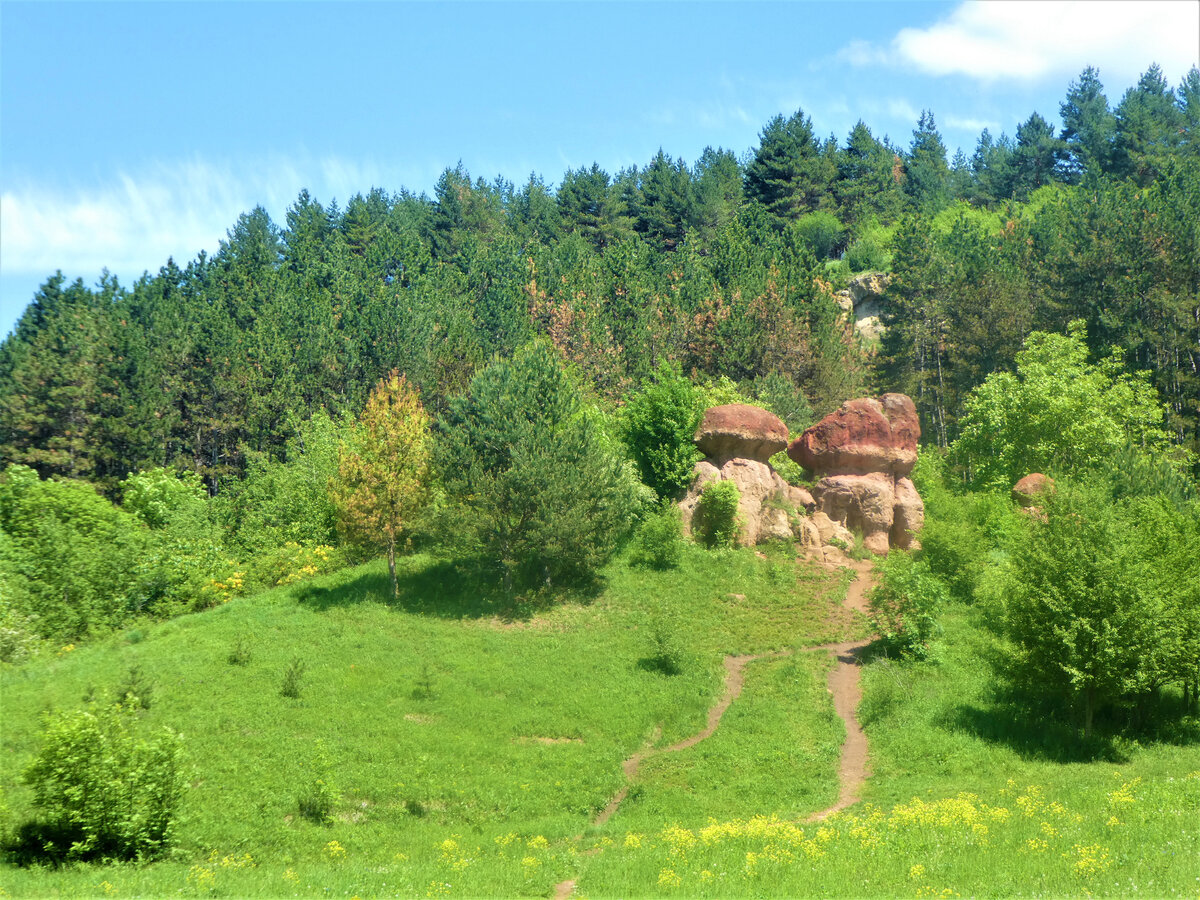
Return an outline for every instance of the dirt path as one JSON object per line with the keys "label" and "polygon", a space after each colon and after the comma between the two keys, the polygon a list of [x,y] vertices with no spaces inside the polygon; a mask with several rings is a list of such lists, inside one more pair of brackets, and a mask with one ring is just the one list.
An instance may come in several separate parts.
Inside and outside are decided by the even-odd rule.
{"label": "dirt path", "polygon": [[[828,689],[833,698],[836,713],[844,722],[847,736],[843,745],[839,767],[840,798],[833,806],[812,815],[806,821],[819,821],[861,800],[861,788],[868,774],[866,737],[856,717],[856,709],[861,699],[859,654],[869,641],[824,644],[805,651],[833,651],[838,661],[828,678]],[[626,797],[643,762],[650,757],[691,748],[714,734],[724,714],[743,690],[745,666],[756,659],[787,656],[787,651],[752,655],[733,655],[725,657],[725,690],[720,700],[709,709],[706,726],[699,732],[665,748],[653,748],[661,736],[661,728],[657,727],[641,748],[621,764],[627,782],[592,822],[592,826],[602,826],[610,820]],[[866,595],[874,585],[870,562],[856,561],[851,565],[857,576],[849,586],[844,603],[846,608],[866,613],[868,609]],[[555,884],[553,900],[568,900],[577,885],[574,879]]]}
{"label": "dirt path", "polygon": [[[833,698],[836,713],[845,725],[846,734],[839,765],[839,798],[835,804],[810,816],[806,821],[819,821],[856,803],[861,799],[861,788],[869,774],[867,740],[855,712],[861,699],[860,677],[861,673],[859,655],[869,641],[857,641],[822,646],[810,649],[831,651],[836,654],[837,662],[828,679],[828,689]],[[852,565],[857,577],[849,586],[844,604],[847,608],[866,613],[868,609],[867,595],[875,583],[870,562],[857,561]]]}

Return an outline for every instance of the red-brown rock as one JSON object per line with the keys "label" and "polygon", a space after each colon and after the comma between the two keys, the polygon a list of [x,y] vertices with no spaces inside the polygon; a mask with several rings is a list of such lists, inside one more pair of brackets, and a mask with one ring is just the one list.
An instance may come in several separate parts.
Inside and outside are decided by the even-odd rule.
{"label": "red-brown rock", "polygon": [[1023,508],[1040,506],[1042,495],[1054,493],[1056,489],[1053,479],[1041,473],[1032,473],[1019,480],[1012,490],[1012,498]]}
{"label": "red-brown rock", "polygon": [[825,474],[863,474],[878,472],[907,476],[915,463],[917,444],[920,432],[915,407],[907,396],[900,394],[886,394],[878,399],[866,398],[851,400],[807,430],[788,447],[788,455],[799,464],[812,471]]}
{"label": "red-brown rock", "polygon": [[737,457],[766,462],[772,455],[786,448],[788,436],[787,427],[778,417],[763,409],[745,404],[729,404],[708,409],[694,439],[701,452],[709,459],[725,460]]}

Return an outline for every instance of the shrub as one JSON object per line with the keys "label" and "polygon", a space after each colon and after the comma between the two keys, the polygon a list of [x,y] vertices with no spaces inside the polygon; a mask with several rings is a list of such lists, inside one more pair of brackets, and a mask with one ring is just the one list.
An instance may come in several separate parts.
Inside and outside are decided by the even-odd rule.
{"label": "shrub", "polygon": [[185,787],[180,736],[165,727],[149,739],[136,734],[134,710],[130,706],[101,700],[84,709],[48,715],[42,748],[24,775],[34,792],[34,804],[42,813],[41,831],[54,837],[46,848],[52,855],[71,858],[100,857],[129,858],[151,856],[167,846],[174,816]]}
{"label": "shrub", "polygon": [[332,822],[337,793],[332,781],[331,767],[323,745],[319,745],[313,762],[311,779],[301,790],[297,798],[299,812],[305,818],[317,824],[328,824]]}
{"label": "shrub", "polygon": [[704,405],[701,394],[680,372],[664,363],[660,367],[653,382],[645,385],[641,391],[630,398],[622,413],[623,437],[636,464],[643,482],[663,498],[675,496],[687,488],[692,476],[693,465],[701,457],[693,442],[693,436],[700,422]]}
{"label": "shrub", "polygon": [[924,562],[916,561],[906,553],[891,553],[880,565],[882,581],[869,595],[870,619],[884,647],[898,655],[923,658],[928,657],[930,640],[941,630],[937,618],[940,609],[948,599],[946,588]]}
{"label": "shrub", "polygon": [[803,216],[795,222],[794,227],[798,236],[808,247],[818,260],[828,259],[841,244],[844,234],[844,226],[834,214],[826,211],[818,211]]}
{"label": "shrub", "polygon": [[723,480],[708,484],[702,492],[695,513],[693,530],[705,545],[711,548],[720,547],[733,547],[740,522],[738,512],[740,493],[733,481]]}
{"label": "shrub", "polygon": [[291,699],[298,699],[301,694],[302,679],[306,669],[306,663],[299,657],[294,657],[285,670],[281,681],[280,696]]}
{"label": "shrub", "polygon": [[678,507],[673,504],[668,504],[652,515],[641,525],[634,539],[630,560],[633,565],[663,570],[677,567],[682,559],[683,548],[681,516]]}

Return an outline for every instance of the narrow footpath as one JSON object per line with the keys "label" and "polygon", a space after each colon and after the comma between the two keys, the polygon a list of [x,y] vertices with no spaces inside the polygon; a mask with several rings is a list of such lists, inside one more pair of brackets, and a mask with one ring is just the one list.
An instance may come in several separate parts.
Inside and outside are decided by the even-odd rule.
{"label": "narrow footpath", "polygon": [[[869,774],[866,737],[856,716],[856,709],[861,699],[859,656],[869,640],[824,645],[808,648],[804,652],[828,651],[836,654],[837,662],[828,679],[828,690],[832,696],[836,713],[845,724],[846,734],[839,765],[839,798],[835,804],[808,817],[807,822],[819,821],[856,803],[861,799],[861,788]],[[610,820],[626,797],[643,762],[653,756],[680,751],[695,746],[715,733],[725,713],[743,690],[745,665],[758,659],[788,656],[789,651],[754,655],[730,655],[724,659],[724,692],[716,704],[709,709],[706,725],[702,730],[665,748],[653,748],[662,735],[657,727],[640,749],[621,764],[627,782],[593,820],[592,826],[602,826]],[[856,576],[848,588],[844,604],[846,608],[866,613],[868,608],[866,596],[874,585],[871,562],[855,561],[852,566]],[[576,888],[574,879],[555,884],[553,900],[567,900]]]}

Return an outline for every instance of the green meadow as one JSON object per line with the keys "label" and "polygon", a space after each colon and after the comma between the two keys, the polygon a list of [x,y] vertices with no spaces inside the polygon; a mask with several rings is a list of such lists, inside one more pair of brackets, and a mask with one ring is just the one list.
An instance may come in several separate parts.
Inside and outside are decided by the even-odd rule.
{"label": "green meadow", "polygon": [[[932,661],[913,666],[876,658],[865,666],[860,716],[869,734],[871,775],[861,805],[818,823],[805,820],[835,802],[842,728],[825,687],[831,654],[805,648],[863,635],[867,624],[839,607],[850,575],[812,567],[781,546],[767,555],[689,547],[680,568],[660,573],[613,562],[596,591],[551,604],[501,603],[431,557],[401,559],[401,597],[393,602],[383,562],[238,599],[211,610],[132,630],[3,672],[3,785],[9,833],[31,817],[31,793],[21,776],[39,746],[42,713],[116,691],[133,677],[149,700],[142,726],[168,725],[184,735],[189,782],[171,851],[154,862],[5,865],[2,886],[8,896],[548,896],[570,879],[576,896],[885,895],[1196,895],[1200,882],[1200,748],[1186,733],[1140,744],[1130,739],[1074,751],[1053,732],[1002,727],[987,662],[990,638],[971,607],[952,607]],[[708,710],[722,694],[726,654],[766,654],[746,667],[744,688],[710,738],[684,750],[648,755],[613,818],[597,828],[592,822],[625,783],[621,762],[640,749],[661,750],[703,729]],[[301,815],[301,799],[321,788],[331,799],[330,819],[323,823]],[[289,668],[299,696],[280,696]]]}

